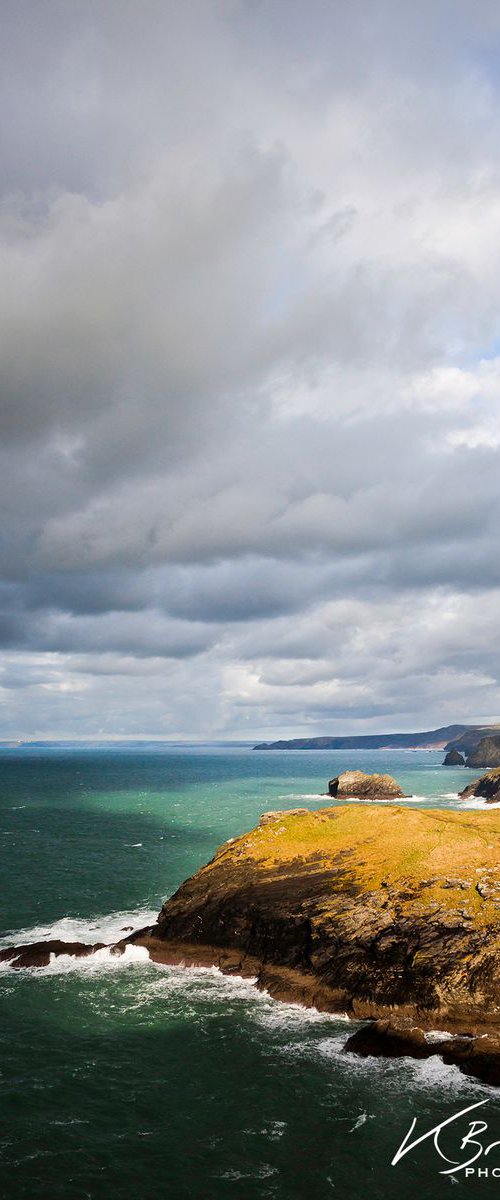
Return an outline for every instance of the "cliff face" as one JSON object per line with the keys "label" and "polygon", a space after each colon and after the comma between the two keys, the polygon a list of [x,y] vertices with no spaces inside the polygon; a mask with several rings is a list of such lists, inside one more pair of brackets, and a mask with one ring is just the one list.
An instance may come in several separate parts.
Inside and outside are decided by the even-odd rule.
{"label": "cliff face", "polygon": [[410,810],[398,807],[349,805],[302,814],[283,814],[225,846],[164,905],[157,923],[143,940],[154,957],[171,962],[173,953],[187,961],[215,961],[227,969],[256,972],[272,994],[313,1003],[333,1011],[342,1008],[358,1016],[383,1017],[397,1013],[430,1027],[491,1029],[500,1018],[500,813]]}
{"label": "cliff face", "polygon": [[466,767],[500,767],[500,736],[489,736],[482,739],[476,749],[467,756]]}
{"label": "cliff face", "polygon": [[500,737],[500,725],[492,726],[475,726],[471,727],[459,736],[451,739],[445,750],[456,748],[462,753],[467,756],[474,752],[482,740],[487,737]]}

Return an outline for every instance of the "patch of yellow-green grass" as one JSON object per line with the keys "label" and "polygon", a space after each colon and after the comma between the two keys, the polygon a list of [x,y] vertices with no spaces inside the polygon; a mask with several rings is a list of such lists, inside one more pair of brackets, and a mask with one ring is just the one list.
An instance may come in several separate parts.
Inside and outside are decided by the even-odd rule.
{"label": "patch of yellow-green grass", "polygon": [[[437,903],[441,909],[464,907],[481,922],[499,919],[500,906],[481,896],[476,888],[477,882],[500,886],[500,810],[470,811],[412,809],[397,805],[367,805],[347,804],[300,814],[281,814],[278,818],[247,833],[230,845],[216,861],[220,863],[228,857],[237,865],[269,869],[270,875],[282,865],[318,858],[318,871],[343,866],[363,891],[374,891],[384,884],[399,891],[412,890],[425,883],[418,896],[426,908]],[[464,888],[456,887],[456,881],[462,881]],[[442,886],[451,880],[455,886]]]}

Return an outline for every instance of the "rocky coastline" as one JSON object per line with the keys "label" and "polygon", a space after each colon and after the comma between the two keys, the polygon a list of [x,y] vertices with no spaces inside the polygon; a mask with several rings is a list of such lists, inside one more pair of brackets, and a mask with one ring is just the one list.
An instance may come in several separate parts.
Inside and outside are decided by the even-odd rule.
{"label": "rocky coastline", "polygon": [[478,798],[482,800],[487,804],[500,804],[500,768],[496,768],[488,772],[463,789],[459,794],[462,799]]}
{"label": "rocky coastline", "polygon": [[477,746],[468,756],[466,762],[466,766],[470,768],[495,768],[500,767],[500,736],[491,735],[481,739]]}
{"label": "rocky coastline", "polygon": [[[251,977],[273,997],[371,1022],[348,1039],[345,1052],[368,1053],[425,1055],[438,1053],[487,1082],[500,1083],[500,811],[411,810],[397,804],[343,805],[265,814],[258,827],[220,847],[211,861],[182,885],[164,905],[155,925],[128,934],[109,950],[122,955],[129,944],[144,947],[154,962],[190,966],[216,966],[224,973]],[[0,958],[16,967],[44,966],[54,954],[88,955],[98,948],[80,943],[44,942],[1,951]],[[446,1045],[427,1037],[434,1029],[447,1030]]]}

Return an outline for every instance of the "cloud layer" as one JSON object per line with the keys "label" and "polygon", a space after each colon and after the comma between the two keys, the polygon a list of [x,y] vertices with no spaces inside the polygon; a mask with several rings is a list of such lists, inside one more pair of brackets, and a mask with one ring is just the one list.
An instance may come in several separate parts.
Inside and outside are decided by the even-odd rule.
{"label": "cloud layer", "polygon": [[1,736],[259,736],[419,726],[500,717],[499,599],[500,312],[500,17],[494,0],[378,4],[239,0],[61,2],[5,4],[2,159],[0,336],[2,544],[0,638],[3,644]]}

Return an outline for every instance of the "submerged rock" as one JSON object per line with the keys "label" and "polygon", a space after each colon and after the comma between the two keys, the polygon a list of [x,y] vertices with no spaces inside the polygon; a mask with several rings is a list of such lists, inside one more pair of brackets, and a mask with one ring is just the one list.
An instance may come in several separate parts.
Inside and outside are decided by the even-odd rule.
{"label": "submerged rock", "polygon": [[460,797],[465,799],[473,797],[482,798],[489,804],[500,803],[500,768],[489,771],[464,789],[459,793]]}
{"label": "submerged rock", "polygon": [[345,771],[328,782],[328,791],[330,796],[338,799],[358,797],[379,800],[390,798],[404,798],[404,793],[392,776],[385,774],[367,774],[358,770]]}
{"label": "submerged rock", "polygon": [[465,766],[465,759],[463,755],[456,749],[452,749],[447,753],[443,763],[444,766]]}

